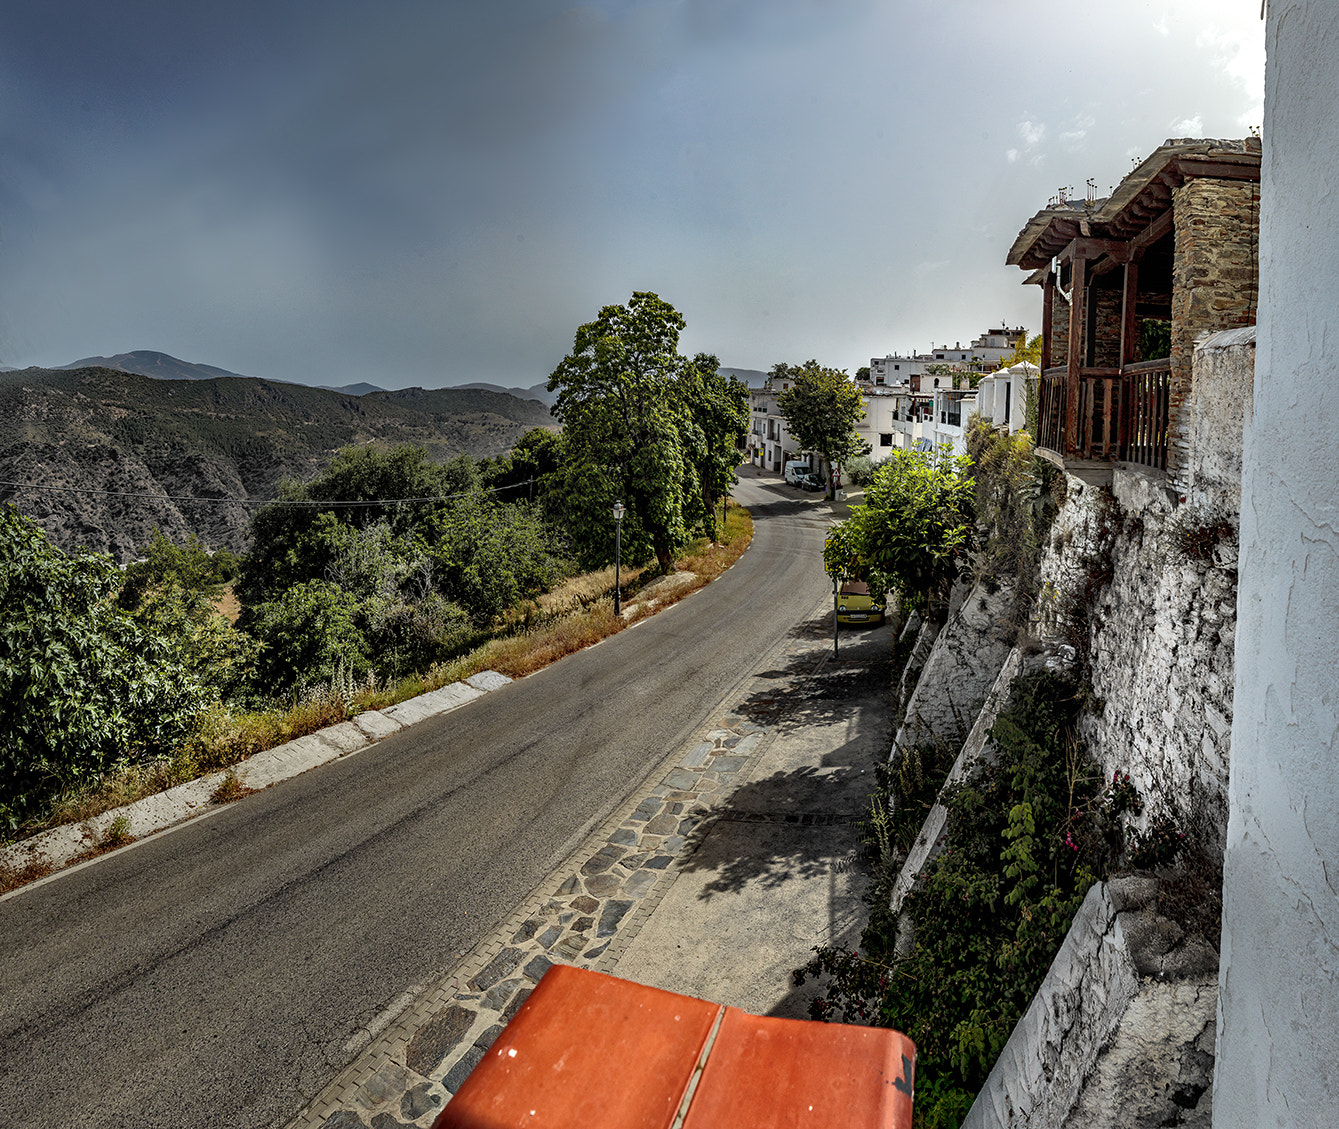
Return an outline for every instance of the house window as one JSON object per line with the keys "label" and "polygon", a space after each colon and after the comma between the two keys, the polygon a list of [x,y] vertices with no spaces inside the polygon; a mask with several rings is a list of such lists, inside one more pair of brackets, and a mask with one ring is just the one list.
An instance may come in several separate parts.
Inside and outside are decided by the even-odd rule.
{"label": "house window", "polygon": [[900,364],[896,364],[893,366],[895,371],[900,370]]}
{"label": "house window", "polygon": [[880,433],[880,445],[883,447],[890,447],[892,444],[892,433]]}

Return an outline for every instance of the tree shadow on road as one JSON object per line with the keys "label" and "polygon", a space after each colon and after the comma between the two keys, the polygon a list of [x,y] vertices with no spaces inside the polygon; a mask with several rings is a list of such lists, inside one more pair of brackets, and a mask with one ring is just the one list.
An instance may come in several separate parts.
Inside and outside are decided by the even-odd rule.
{"label": "tree shadow on road", "polygon": [[810,651],[791,656],[783,667],[760,672],[757,677],[765,682],[736,705],[734,712],[756,723],[785,734],[850,717],[853,710],[881,705],[890,690],[891,668],[886,641],[882,644],[862,642],[844,652],[836,659]]}
{"label": "tree shadow on road", "polygon": [[681,869],[686,873],[714,873],[698,895],[701,900],[741,892],[746,886],[755,885],[774,891],[794,880],[811,881],[850,865],[860,839],[857,825],[868,812],[868,797],[876,787],[874,766],[878,756],[866,740],[856,740],[830,752],[820,763],[772,773],[742,785],[694,832],[699,844]]}

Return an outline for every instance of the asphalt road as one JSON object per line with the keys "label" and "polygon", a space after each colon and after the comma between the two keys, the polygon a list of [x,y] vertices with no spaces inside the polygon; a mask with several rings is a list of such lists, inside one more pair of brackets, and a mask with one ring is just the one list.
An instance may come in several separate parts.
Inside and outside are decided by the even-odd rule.
{"label": "asphalt road", "polygon": [[0,902],[0,1127],[281,1126],[351,1057],[350,1037],[410,991],[442,975],[579,845],[586,832],[626,799],[657,763],[698,728],[777,640],[812,610],[826,588],[820,550],[830,511],[818,499],[768,479],[745,478],[735,493],[755,514],[754,542],[732,571],[678,605],[604,642],[437,719],[418,724],[368,748]]}

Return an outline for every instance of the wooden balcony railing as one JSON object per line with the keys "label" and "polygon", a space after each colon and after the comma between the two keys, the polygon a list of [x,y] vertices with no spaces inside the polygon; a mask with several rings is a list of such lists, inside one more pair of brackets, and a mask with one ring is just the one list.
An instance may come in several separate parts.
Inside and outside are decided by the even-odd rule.
{"label": "wooden balcony railing", "polygon": [[1067,400],[1067,370],[1063,365],[1046,369],[1041,375],[1039,394],[1038,428],[1037,445],[1062,454],[1065,449],[1064,440]]}
{"label": "wooden balcony railing", "polygon": [[1160,359],[1125,366],[1123,374],[1128,404],[1122,437],[1120,457],[1123,461],[1165,470],[1167,465],[1169,409],[1170,358]]}
{"label": "wooden balcony railing", "polygon": [[[1169,407],[1170,359],[1163,358],[1117,368],[1080,368],[1077,382],[1071,381],[1066,366],[1045,369],[1040,382],[1037,444],[1068,459],[1092,461],[1120,461],[1165,470],[1167,462]],[[1066,434],[1070,395],[1077,397],[1075,434]]]}

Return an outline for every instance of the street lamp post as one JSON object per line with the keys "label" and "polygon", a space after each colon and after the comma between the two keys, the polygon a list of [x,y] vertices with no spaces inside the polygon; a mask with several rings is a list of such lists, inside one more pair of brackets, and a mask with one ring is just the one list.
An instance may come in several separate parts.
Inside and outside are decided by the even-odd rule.
{"label": "street lamp post", "polygon": [[839,611],[839,577],[834,572],[833,577],[834,607],[834,635],[833,639],[834,647],[834,658],[838,657],[838,652],[839,621],[838,617]]}
{"label": "street lamp post", "polygon": [[621,593],[620,589],[621,569],[621,522],[626,511],[621,501],[617,501],[613,507],[613,514],[616,524],[616,574],[615,597],[615,615],[621,615]]}

